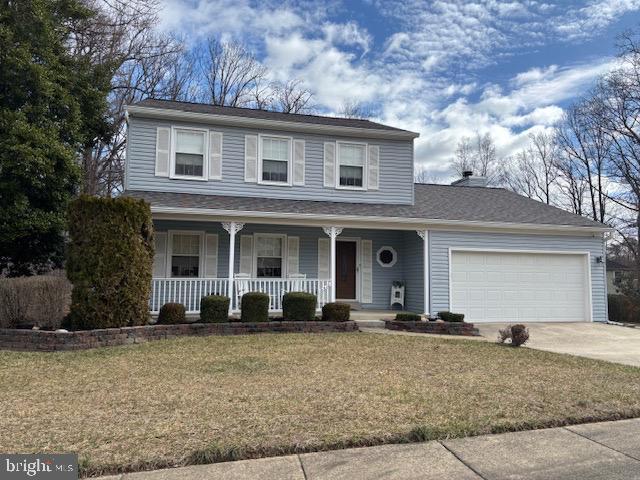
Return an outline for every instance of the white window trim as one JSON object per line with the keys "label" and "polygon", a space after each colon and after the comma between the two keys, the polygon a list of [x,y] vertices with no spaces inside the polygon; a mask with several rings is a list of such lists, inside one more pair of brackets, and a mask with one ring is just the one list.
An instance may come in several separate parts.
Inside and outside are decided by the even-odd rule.
{"label": "white window trim", "polygon": [[[336,141],[335,164],[335,189],[347,190],[366,191],[368,188],[368,143],[364,142],[350,141]],[[346,186],[340,185],[340,144],[353,145],[360,145],[364,147],[364,152],[363,179],[363,183],[362,187],[352,186]]]}
{"label": "white window trim", "polygon": [[[208,181],[209,170],[208,166],[209,162],[209,130],[207,129],[189,127],[173,126],[171,128],[171,140],[170,163],[169,178],[173,179],[201,181]],[[177,132],[179,131],[189,131],[201,133],[204,135],[203,167],[203,175],[200,177],[184,175],[175,175],[176,157],[176,150]]]}
{"label": "white window trim", "polygon": [[[289,136],[263,134],[259,134],[258,139],[257,180],[257,184],[277,186],[292,186],[293,142],[293,137]],[[262,178],[263,171],[262,144],[264,138],[283,139],[288,141],[289,145],[289,158],[287,162],[287,182],[264,181]]]}
{"label": "white window trim", "polygon": [[[287,234],[258,233],[253,234],[253,271],[256,278],[265,279],[265,280],[281,278],[282,279],[286,279],[288,274],[287,269],[288,249]],[[259,238],[282,238],[282,250],[281,255],[282,257],[281,277],[258,277],[257,271],[258,249],[257,243]]]}
{"label": "white window trim", "polygon": [[[393,267],[396,263],[398,259],[398,255],[396,249],[390,246],[382,246],[376,253],[376,259],[379,265],[384,268],[388,268]],[[386,250],[388,250],[392,252],[393,258],[391,262],[387,264],[383,263],[380,259],[380,253]]]}
{"label": "white window trim", "polygon": [[[205,252],[205,231],[181,230],[168,230],[168,235],[166,265],[166,278],[204,278],[205,258],[204,252]],[[173,250],[173,238],[175,234],[180,235],[195,235],[199,236],[199,251],[198,255],[199,259],[199,273],[198,277],[173,277],[171,273]]]}

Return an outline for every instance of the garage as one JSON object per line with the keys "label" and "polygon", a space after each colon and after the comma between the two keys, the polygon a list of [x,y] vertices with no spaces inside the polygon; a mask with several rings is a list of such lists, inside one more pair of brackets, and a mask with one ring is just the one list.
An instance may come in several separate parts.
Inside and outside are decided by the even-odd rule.
{"label": "garage", "polygon": [[464,313],[469,322],[574,322],[591,320],[591,303],[589,286],[588,255],[581,253],[511,252],[499,251],[466,251],[452,250],[450,254],[450,293],[451,311]]}

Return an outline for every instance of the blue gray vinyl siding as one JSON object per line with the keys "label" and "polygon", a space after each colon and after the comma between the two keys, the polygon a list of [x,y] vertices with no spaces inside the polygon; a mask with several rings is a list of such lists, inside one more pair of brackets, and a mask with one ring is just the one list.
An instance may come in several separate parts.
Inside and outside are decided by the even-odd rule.
{"label": "blue gray vinyl siding", "polygon": [[[345,229],[338,239],[353,238],[372,241],[373,291],[373,303],[363,304],[362,308],[375,309],[388,309],[392,282],[396,280],[404,280],[404,241],[406,233],[411,233],[419,239],[414,232],[405,232],[385,230],[369,230]],[[258,233],[275,233],[300,237],[299,272],[307,275],[308,279],[318,278],[318,238],[328,238],[320,228],[310,227],[282,226],[254,224],[248,224],[236,235],[235,256],[235,272],[239,272],[240,264],[240,236]],[[182,230],[202,231],[219,235],[218,250],[218,278],[228,278],[229,235],[222,227],[220,222],[204,222],[155,220],[155,231]],[[384,246],[392,246],[398,254],[398,261],[391,267],[383,267],[378,264],[375,257],[378,250]],[[416,291],[422,286],[412,285]]]}
{"label": "blue gray vinyl siding", "polygon": [[432,231],[430,235],[431,251],[430,264],[432,308],[433,312],[449,310],[449,247],[458,247],[480,249],[484,248],[489,249],[591,252],[591,274],[593,317],[593,321],[607,321],[607,307],[604,263],[596,263],[596,257],[604,256],[604,242],[601,235],[591,236],[559,236],[486,233],[452,232]]}
{"label": "blue gray vinyl siding", "polygon": [[[345,202],[413,204],[413,141],[404,141],[333,137],[318,135],[247,129],[188,123],[167,122],[131,116],[129,121],[126,189],[133,190],[222,195]],[[222,180],[203,181],[170,179],[166,177],[155,176],[155,156],[156,130],[158,126],[176,126],[206,128],[223,133],[222,170]],[[305,140],[305,186],[277,186],[244,182],[244,150],[245,134],[265,134],[282,135]],[[356,191],[323,187],[324,142],[337,140],[366,142],[380,147],[379,191]]]}
{"label": "blue gray vinyl siding", "polygon": [[408,231],[403,233],[403,247],[400,253],[400,257],[403,261],[405,288],[405,310],[417,313],[425,313],[424,296],[424,285],[423,281],[424,275],[424,241],[419,237],[415,231]]}

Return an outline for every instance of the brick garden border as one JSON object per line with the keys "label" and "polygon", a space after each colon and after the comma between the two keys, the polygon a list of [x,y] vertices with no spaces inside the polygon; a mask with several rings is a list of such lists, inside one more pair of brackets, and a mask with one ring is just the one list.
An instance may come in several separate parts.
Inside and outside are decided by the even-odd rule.
{"label": "brick garden border", "polygon": [[405,321],[387,320],[385,323],[385,328],[390,330],[414,332],[419,333],[442,334],[450,335],[473,336],[479,336],[479,330],[475,327],[473,323],[461,322],[424,321]]}
{"label": "brick garden border", "polygon": [[19,351],[57,351],[82,350],[102,347],[135,344],[186,336],[232,335],[262,333],[312,333],[335,332],[356,332],[358,328],[355,321],[339,322],[315,321],[310,322],[288,321],[270,321],[251,323],[236,322],[222,323],[195,323],[168,325],[155,325],[65,332],[19,329],[0,329],[0,349]]}

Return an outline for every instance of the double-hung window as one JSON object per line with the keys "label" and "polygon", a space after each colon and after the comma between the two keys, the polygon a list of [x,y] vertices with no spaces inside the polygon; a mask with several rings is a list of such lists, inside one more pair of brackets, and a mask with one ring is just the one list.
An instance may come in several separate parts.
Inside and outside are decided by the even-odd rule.
{"label": "double-hung window", "polygon": [[260,150],[261,154],[260,163],[261,161],[261,181],[265,183],[284,184],[289,184],[289,168],[291,157],[291,139],[282,137],[261,136],[261,146]]}
{"label": "double-hung window", "polygon": [[256,269],[257,277],[262,278],[283,278],[284,236],[276,235],[255,235],[256,255]]}
{"label": "double-hung window", "polygon": [[174,165],[173,176],[178,177],[201,179],[205,179],[205,160],[207,148],[207,132],[199,130],[175,128],[174,159]]}
{"label": "double-hung window", "polygon": [[175,233],[171,235],[171,277],[199,277],[200,269],[201,235],[188,233]]}
{"label": "double-hung window", "polygon": [[338,142],[338,186],[346,188],[355,188],[359,189],[364,188],[364,183],[366,159],[366,145],[362,144]]}

